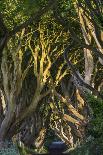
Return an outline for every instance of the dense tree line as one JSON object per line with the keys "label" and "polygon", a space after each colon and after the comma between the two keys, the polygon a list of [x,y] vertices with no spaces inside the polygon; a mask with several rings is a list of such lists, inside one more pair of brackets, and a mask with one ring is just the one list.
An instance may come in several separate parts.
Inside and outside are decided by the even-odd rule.
{"label": "dense tree line", "polygon": [[19,1],[5,0],[0,3],[0,78],[0,88],[1,92],[0,111],[0,147],[2,148],[5,144],[6,140],[10,141],[11,140],[18,139],[26,146],[31,147],[35,147],[39,149],[43,146],[46,133],[48,128],[51,128],[71,149],[87,138],[86,131],[88,124],[93,116],[89,98],[87,96],[91,94],[100,99],[102,103],[103,97],[102,91],[103,85],[103,81],[102,79],[103,71],[102,67],[103,63],[103,31],[102,33],[103,25],[103,2],[95,0],[87,1],[89,0],[75,0],[65,1],[51,0],[45,1],[41,0],[37,1],[36,0],[32,1],[28,0],[24,1]]}

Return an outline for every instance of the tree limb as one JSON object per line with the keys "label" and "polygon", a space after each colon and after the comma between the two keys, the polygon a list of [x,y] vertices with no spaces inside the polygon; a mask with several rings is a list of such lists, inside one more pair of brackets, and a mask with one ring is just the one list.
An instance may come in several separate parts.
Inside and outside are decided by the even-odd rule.
{"label": "tree limb", "polygon": [[78,81],[79,79],[80,84],[86,88],[92,91],[94,94],[103,99],[103,95],[94,88],[88,84],[84,82],[84,81],[80,76],[73,65],[68,58],[68,53],[71,52],[72,48],[72,46],[69,46],[65,49],[64,54],[64,58],[66,61],[68,65],[68,68],[69,66],[72,71],[74,75],[77,79]]}
{"label": "tree limb", "polygon": [[14,29],[9,32],[9,38],[16,34],[18,32],[22,29],[28,26],[29,25],[34,23],[35,21],[35,23],[39,21],[40,21],[40,19],[44,13],[45,14],[48,10],[49,11],[50,8],[54,5],[55,5],[55,0],[49,0],[48,4],[44,7],[40,8],[39,11],[38,11],[33,15],[26,21],[20,25],[16,26]]}

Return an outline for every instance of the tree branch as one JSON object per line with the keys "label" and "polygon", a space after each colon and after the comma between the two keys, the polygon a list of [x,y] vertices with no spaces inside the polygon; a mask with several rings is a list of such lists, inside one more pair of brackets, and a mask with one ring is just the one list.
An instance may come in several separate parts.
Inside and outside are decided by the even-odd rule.
{"label": "tree branch", "polygon": [[[79,79],[80,84],[86,88],[92,91],[94,94],[103,99],[103,95],[94,88],[88,84],[84,82],[84,81],[80,76],[73,65],[68,58],[68,53],[71,52],[72,48],[71,47],[73,46],[69,46],[65,49],[64,54],[64,58],[66,61],[68,65],[68,67],[70,67],[74,75],[77,79],[78,81]],[[103,55],[102,54],[102,56],[103,56]]]}
{"label": "tree branch", "polygon": [[11,31],[9,33],[9,37],[11,37],[21,30],[22,29],[28,26],[29,25],[34,23],[35,21],[35,23],[39,21],[40,21],[40,19],[44,13],[45,14],[48,10],[49,11],[50,8],[54,5],[55,5],[55,0],[49,0],[48,4],[44,7],[40,8],[39,11],[38,11],[33,15],[26,21],[22,24],[17,26]]}

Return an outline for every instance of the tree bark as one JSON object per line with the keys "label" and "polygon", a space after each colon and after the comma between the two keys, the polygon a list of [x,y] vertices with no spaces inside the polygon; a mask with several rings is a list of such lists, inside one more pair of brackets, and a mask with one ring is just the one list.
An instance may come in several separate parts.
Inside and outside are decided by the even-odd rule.
{"label": "tree bark", "polygon": [[7,133],[12,123],[14,116],[14,112],[12,110],[8,110],[4,119],[2,122],[0,129],[0,141],[5,141],[5,139],[9,139],[7,137]]}

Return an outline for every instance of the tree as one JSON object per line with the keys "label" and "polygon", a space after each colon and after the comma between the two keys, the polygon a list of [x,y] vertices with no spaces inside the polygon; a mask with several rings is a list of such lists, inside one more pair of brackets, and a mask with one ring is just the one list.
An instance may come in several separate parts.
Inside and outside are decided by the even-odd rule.
{"label": "tree", "polygon": [[[3,1],[5,2],[1,2],[0,25],[1,23],[0,33],[0,37],[1,37],[0,41],[1,61],[1,77],[2,75],[1,87],[2,93],[5,97],[5,105],[3,110],[6,112],[2,112],[2,116],[0,117],[3,117],[0,127],[0,141],[2,141],[8,137],[7,134],[9,129],[12,124],[12,122],[17,116],[15,115],[18,110],[17,101],[18,96],[21,92],[23,81],[25,78],[26,74],[31,66],[27,66],[26,70],[22,70],[22,57],[24,53],[22,53],[22,50],[24,50],[21,46],[21,42],[23,36],[25,32],[25,27],[26,27],[33,23],[33,19],[35,19],[35,23],[38,23],[42,15],[49,10],[49,9],[52,5],[51,1],[50,0],[47,4],[43,3],[42,4],[38,10],[33,9],[30,13],[29,15],[25,14],[26,10],[27,12],[28,7],[31,7],[32,3],[29,3],[27,0],[23,5],[20,1],[14,2],[11,1],[10,3],[7,1]],[[39,99],[43,97],[43,96],[39,94],[41,90],[39,89],[43,89],[38,86],[37,92],[38,96],[36,94],[37,99],[37,101],[35,97],[34,98],[35,101],[38,102],[38,98]],[[41,87],[43,87],[43,85],[46,81],[47,72],[50,66],[51,65],[49,59],[48,62],[48,67],[46,68],[45,75],[45,79],[44,83],[41,84]],[[17,15],[18,12],[21,16],[16,18],[15,19],[14,14]],[[39,81],[41,81],[41,76],[38,80],[38,84],[39,86]],[[3,103],[1,103],[1,110],[3,107]],[[27,112],[26,111],[27,114],[24,114],[23,118],[29,113]],[[34,111],[33,110],[31,105],[30,111]],[[22,20],[20,24],[20,21],[20,17],[22,17]],[[10,5],[12,8],[11,13],[10,10]],[[24,8],[22,12],[21,10],[22,6]],[[33,5],[37,4],[35,1]],[[41,60],[41,66],[43,62]],[[13,40],[14,38],[15,42]],[[42,72],[42,71],[43,70],[39,71]]]}
{"label": "tree", "polygon": [[[49,32],[47,27],[51,24],[46,25],[44,21],[45,20],[47,20],[45,16],[43,20],[44,23],[40,22],[34,26],[36,26],[37,27],[32,26],[27,28],[23,28],[21,32],[17,33],[14,37],[9,40],[3,52],[1,67],[2,75],[2,93],[5,99],[5,105],[3,109],[4,114],[4,118],[1,123],[0,132],[0,138],[2,142],[6,139],[11,139],[15,134],[19,133],[24,130],[24,129],[27,125],[28,119],[28,117],[33,118],[33,113],[35,112],[38,105],[44,97],[45,97],[50,94],[51,90],[51,87],[49,82],[52,76],[53,76],[50,71],[54,62],[60,57],[61,57],[63,50],[63,44],[61,40],[61,36],[63,38],[64,36],[64,44],[66,40],[66,35],[63,31],[59,32],[54,31],[57,29],[56,25],[51,25],[53,26]],[[59,63],[57,67],[57,80],[57,85],[59,82],[67,73],[65,70],[61,73],[62,67],[63,69],[64,64]],[[30,140],[28,135],[28,142],[26,138],[27,136],[26,134],[23,141],[25,144],[29,144]],[[34,139],[35,141],[35,133],[33,133],[33,139],[31,136],[32,144]],[[60,45],[57,43],[61,42],[62,44]],[[23,121],[26,119],[27,117],[27,121]],[[52,43],[55,41],[55,44]],[[40,131],[41,127],[39,127]],[[35,120],[34,122],[31,123],[35,123]],[[36,128],[36,126],[33,127]],[[26,90],[27,92],[24,91]],[[3,102],[1,105],[2,106]]]}
{"label": "tree", "polygon": [[[102,50],[102,40],[101,36],[102,32],[102,14],[101,1],[97,2],[93,0],[92,2],[84,1],[53,1],[49,0],[48,2],[44,1],[36,1],[34,2],[26,0],[24,4],[18,0],[17,2],[9,1],[1,2],[1,7],[0,22],[1,26],[0,31],[1,69],[1,93],[5,100],[5,103],[1,102],[0,105],[0,109],[1,113],[0,118],[1,125],[0,126],[0,141],[5,141],[6,139],[10,139],[15,135],[22,137],[21,140],[25,145],[34,144],[36,141],[39,148],[43,142],[47,126],[45,124],[42,131],[42,122],[46,120],[39,120],[39,126],[35,125],[38,121],[34,119],[38,116],[36,109],[40,110],[42,107],[41,102],[45,108],[49,104],[52,111],[50,122],[51,127],[58,135],[62,139],[71,147],[79,140],[84,138],[85,132],[85,126],[88,122],[88,117],[90,117],[90,110],[85,97],[86,92],[91,92],[97,96],[103,98],[101,91],[97,91],[102,89],[102,82],[98,84],[99,79],[101,79],[98,75],[98,71],[101,67],[103,57]],[[43,133],[43,139],[38,142],[39,131],[36,136],[33,133],[36,128]],[[44,117],[48,120],[49,116],[47,115]],[[93,65],[96,60],[97,65]],[[79,68],[79,71],[78,71],[74,68]],[[27,125],[30,120],[30,126]],[[69,69],[67,72],[67,66],[68,65]],[[30,8],[30,12],[26,11]],[[9,8],[12,6],[11,11]],[[31,127],[33,132],[30,131]],[[26,132],[23,131],[27,128]],[[98,79],[94,78],[98,76]],[[97,75],[93,76],[93,74]]]}
{"label": "tree", "polygon": [[[64,57],[67,63],[69,68],[72,70],[73,78],[73,82],[76,87],[76,91],[77,101],[79,98],[79,102],[80,102],[82,106],[77,105],[77,108],[82,107],[81,111],[84,112],[83,107],[87,109],[88,105],[85,98],[86,98],[86,94],[87,92],[92,93],[98,97],[102,98],[103,100],[102,91],[102,80],[98,82],[97,83],[97,79],[101,80],[98,74],[97,76],[99,67],[101,68],[102,61],[103,57],[102,50],[102,36],[101,38],[102,30],[102,23],[101,25],[102,17],[102,3],[100,0],[99,2],[95,1],[70,1],[69,5],[68,6],[68,2],[64,4],[60,5],[60,2],[57,8],[54,8],[54,16],[57,22],[63,26],[65,30],[65,31],[69,31],[71,37],[68,43],[68,45],[64,52]],[[70,54],[74,52],[75,53],[78,49],[80,52],[84,52],[85,64],[85,66],[82,71],[81,70],[79,66],[78,69],[80,69],[80,72],[78,70],[77,71],[77,65],[73,65],[73,62],[71,61]],[[101,90],[100,92],[100,88],[98,92],[98,86],[100,84]],[[68,11],[63,12],[63,7]],[[90,109],[88,109],[89,111],[89,116],[90,114]],[[76,29],[78,26],[78,30]],[[68,12],[68,17],[67,15]],[[73,20],[70,19],[72,18]],[[72,44],[71,42],[72,39]]]}

